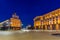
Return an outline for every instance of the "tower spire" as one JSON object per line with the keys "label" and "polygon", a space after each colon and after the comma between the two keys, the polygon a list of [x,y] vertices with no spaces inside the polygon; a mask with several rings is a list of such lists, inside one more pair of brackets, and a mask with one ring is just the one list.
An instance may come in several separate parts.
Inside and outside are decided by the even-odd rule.
{"label": "tower spire", "polygon": [[16,11],[15,11],[12,16],[13,18],[17,18],[18,19],[20,17],[16,15]]}

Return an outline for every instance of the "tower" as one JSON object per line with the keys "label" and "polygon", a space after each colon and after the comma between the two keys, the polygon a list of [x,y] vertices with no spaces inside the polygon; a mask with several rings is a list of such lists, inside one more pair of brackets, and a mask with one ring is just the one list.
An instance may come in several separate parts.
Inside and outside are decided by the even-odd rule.
{"label": "tower", "polygon": [[19,16],[15,15],[17,14],[15,12],[12,16],[12,18],[10,18],[11,25],[10,23],[11,29],[16,30],[17,30],[21,29],[21,25],[22,23],[20,19],[19,20]]}
{"label": "tower", "polygon": [[17,14],[15,13],[12,15],[12,19],[13,18],[19,19],[19,16],[15,15]]}

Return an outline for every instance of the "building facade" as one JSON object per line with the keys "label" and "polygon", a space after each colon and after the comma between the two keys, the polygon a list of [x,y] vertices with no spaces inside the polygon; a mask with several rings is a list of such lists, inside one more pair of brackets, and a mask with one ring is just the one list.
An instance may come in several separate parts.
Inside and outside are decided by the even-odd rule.
{"label": "building facade", "polygon": [[53,11],[45,14],[41,16],[38,16],[34,18],[34,28],[36,29],[49,30],[60,30],[60,8],[58,9]]}
{"label": "building facade", "polygon": [[19,20],[19,16],[15,15],[17,14],[15,12],[12,16],[12,18],[10,18],[10,25],[11,29],[16,30],[17,30],[21,29],[22,23],[20,19]]}
{"label": "building facade", "polygon": [[17,13],[14,13],[11,18],[0,23],[0,29],[5,30],[20,30],[22,26],[22,23],[20,19],[18,18],[20,17],[15,14]]}
{"label": "building facade", "polygon": [[9,19],[6,20],[0,23],[0,30],[9,30],[10,28],[10,24]]}

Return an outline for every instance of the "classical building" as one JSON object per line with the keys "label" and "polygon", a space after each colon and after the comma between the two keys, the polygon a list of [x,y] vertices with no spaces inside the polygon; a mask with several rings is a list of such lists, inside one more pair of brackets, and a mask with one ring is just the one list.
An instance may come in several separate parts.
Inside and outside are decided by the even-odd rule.
{"label": "classical building", "polygon": [[60,30],[60,8],[58,9],[53,11],[45,14],[41,16],[38,16],[34,18],[34,28],[36,29],[49,30]]}
{"label": "classical building", "polygon": [[15,15],[17,14],[15,12],[12,16],[12,18],[10,18],[10,25],[11,29],[16,30],[17,30],[21,29],[22,23],[20,19],[19,20],[19,16]]}
{"label": "classical building", "polygon": [[0,23],[0,29],[4,29],[8,30],[12,29],[13,30],[20,30],[22,26],[22,23],[20,19],[18,18],[20,17],[15,14],[17,13],[14,13],[11,18]]}
{"label": "classical building", "polygon": [[0,30],[6,30],[10,29],[10,24],[9,20],[10,19],[6,20],[0,23]]}

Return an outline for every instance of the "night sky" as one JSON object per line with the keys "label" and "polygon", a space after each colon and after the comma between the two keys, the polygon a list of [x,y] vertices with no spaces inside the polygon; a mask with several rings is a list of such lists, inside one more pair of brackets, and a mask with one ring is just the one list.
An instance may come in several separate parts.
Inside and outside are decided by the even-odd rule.
{"label": "night sky", "polygon": [[39,16],[45,14],[54,10],[60,8],[60,1],[58,0],[0,0],[0,22],[1,22],[10,18],[12,14],[16,11],[17,15],[19,15],[20,18],[24,26],[24,27],[29,24],[33,25],[33,19],[37,16]]}

